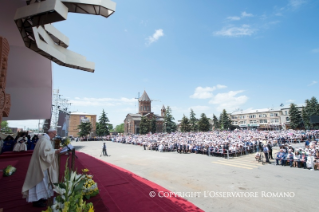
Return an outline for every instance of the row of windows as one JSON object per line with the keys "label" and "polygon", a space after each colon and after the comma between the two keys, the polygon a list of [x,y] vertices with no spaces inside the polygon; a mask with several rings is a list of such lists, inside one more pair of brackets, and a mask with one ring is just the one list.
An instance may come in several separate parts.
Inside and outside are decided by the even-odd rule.
{"label": "row of windows", "polygon": [[[267,120],[268,119],[262,119],[258,120],[250,120],[249,122],[247,121],[241,121],[237,122],[237,121],[232,122],[233,125],[242,124],[249,124],[247,123],[251,124],[255,124],[259,123],[263,124],[264,123],[268,123]],[[270,123],[279,123],[279,119],[272,119],[271,118]],[[289,117],[288,119],[285,120],[289,121]]]}
{"label": "row of windows", "polygon": [[140,110],[143,111],[150,111],[150,106],[140,106]]}
{"label": "row of windows", "polygon": [[[239,116],[239,119],[252,118],[257,118],[257,115],[255,114],[251,114],[253,115],[247,115],[235,116],[231,116],[231,119],[238,119]],[[270,113],[270,117],[277,117],[280,115],[277,113]],[[267,114],[259,114],[258,117],[261,118],[267,117]],[[285,112],[287,112],[286,110]]]}

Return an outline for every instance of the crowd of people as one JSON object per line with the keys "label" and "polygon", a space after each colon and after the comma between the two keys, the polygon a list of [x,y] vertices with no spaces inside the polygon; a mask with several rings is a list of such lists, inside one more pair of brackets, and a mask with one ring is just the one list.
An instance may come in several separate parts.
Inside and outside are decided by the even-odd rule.
{"label": "crowd of people", "polygon": [[[186,153],[205,154],[209,156],[231,157],[255,153],[257,161],[261,155],[265,156],[265,162],[270,162],[270,159],[276,160],[276,163],[284,166],[288,164],[297,167],[303,167],[312,169],[316,166],[319,170],[319,141],[319,131],[297,131],[293,130],[281,131],[267,131],[245,130],[235,130],[233,131],[223,131],[201,132],[196,133],[190,132],[184,133],[178,132],[169,134],[161,133],[157,134],[137,135],[115,136],[109,138],[114,142],[126,144],[140,145],[146,150],[153,150],[161,152],[166,152],[175,151],[179,153]],[[304,143],[306,147],[296,150],[291,146],[295,143]],[[274,155],[273,150],[274,145],[280,148],[278,154]]]}
{"label": "crowd of people", "polygon": [[28,135],[28,133],[26,132],[21,132],[23,133],[19,133],[16,135],[5,135],[3,141],[1,138],[0,145],[0,153],[6,152],[9,151],[13,151],[17,152],[30,150],[34,150],[35,146],[38,141],[39,140],[38,135]]}

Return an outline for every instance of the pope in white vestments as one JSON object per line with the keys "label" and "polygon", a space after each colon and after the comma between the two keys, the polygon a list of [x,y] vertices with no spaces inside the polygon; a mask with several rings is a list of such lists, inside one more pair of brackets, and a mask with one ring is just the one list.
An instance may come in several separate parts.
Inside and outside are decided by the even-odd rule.
{"label": "pope in white vestments", "polygon": [[58,159],[57,155],[61,151],[53,149],[50,139],[55,136],[55,131],[51,130],[47,136],[47,134],[39,135],[39,139],[32,155],[29,165],[27,173],[22,190],[23,198],[26,198],[26,202],[33,202],[33,206],[38,207],[46,207],[45,201],[53,195],[53,189],[51,183],[58,183]]}

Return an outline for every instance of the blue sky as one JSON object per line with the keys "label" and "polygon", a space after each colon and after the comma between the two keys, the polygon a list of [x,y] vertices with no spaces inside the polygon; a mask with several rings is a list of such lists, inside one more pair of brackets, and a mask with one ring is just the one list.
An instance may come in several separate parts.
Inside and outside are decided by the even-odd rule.
{"label": "blue sky", "polygon": [[[107,112],[110,120],[115,125],[120,124],[128,113],[137,112],[136,102],[137,93],[146,90],[151,99],[161,100],[152,102],[153,112],[159,114],[162,105],[171,106],[176,120],[180,120],[183,114],[189,115],[189,109],[193,108],[198,117],[203,111],[210,117],[214,114],[218,115],[224,107],[229,113],[237,109],[278,107],[282,103],[287,106],[292,102],[300,104],[307,98],[318,97],[319,68],[319,0],[202,0],[198,1],[182,0],[138,0],[132,1],[116,0],[117,5],[116,12],[107,19],[99,16],[83,15],[69,13],[68,20],[54,24],[60,31],[70,38],[70,50],[86,56],[87,60],[95,62],[96,68],[95,74],[53,65],[54,88],[59,89],[62,94],[72,102],[72,111],[100,114],[103,109]],[[23,123],[14,122],[15,126]],[[36,124],[30,122],[31,127]]]}

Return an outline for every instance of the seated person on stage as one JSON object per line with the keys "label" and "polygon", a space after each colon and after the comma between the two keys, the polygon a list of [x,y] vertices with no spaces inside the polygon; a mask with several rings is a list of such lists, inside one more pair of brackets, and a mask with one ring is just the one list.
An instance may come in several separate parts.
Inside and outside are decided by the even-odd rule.
{"label": "seated person on stage", "polygon": [[285,149],[280,149],[280,152],[277,153],[276,160],[276,165],[279,165],[278,162],[281,161],[281,165],[283,165],[284,154],[283,150]]}
{"label": "seated person on stage", "polygon": [[11,151],[13,150],[14,144],[14,139],[13,137],[9,135],[9,136],[6,137],[3,142],[2,153],[4,152]]}
{"label": "seated person on stage", "polygon": [[29,165],[25,180],[22,189],[23,198],[26,198],[26,202],[33,202],[33,207],[46,207],[46,200],[52,196],[53,196],[53,192],[52,183],[58,183],[58,160],[57,154],[59,154],[60,150],[54,150],[50,141],[55,135],[57,131],[49,130],[49,135],[43,134],[39,136],[39,140],[33,152]]}
{"label": "seated person on stage", "polygon": [[38,135],[34,135],[30,143],[31,143],[30,148],[30,150],[34,150],[35,146],[38,141],[39,140]]}
{"label": "seated person on stage", "polygon": [[26,144],[27,140],[25,136],[18,138],[17,142],[14,147],[13,150],[13,151],[18,152],[23,151],[27,151],[27,146]]}

